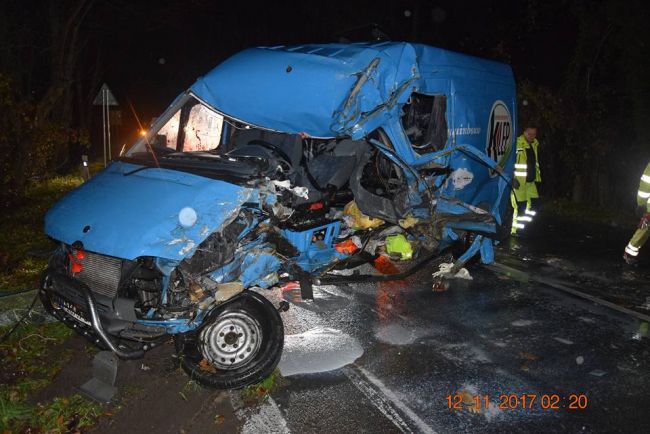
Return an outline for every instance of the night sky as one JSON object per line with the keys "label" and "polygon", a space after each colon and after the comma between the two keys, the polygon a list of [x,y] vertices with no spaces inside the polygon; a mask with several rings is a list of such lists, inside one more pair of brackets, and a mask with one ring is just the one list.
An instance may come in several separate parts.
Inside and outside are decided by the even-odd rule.
{"label": "night sky", "polygon": [[[116,145],[133,143],[140,129],[130,107],[131,103],[146,128],[178,94],[230,55],[249,47],[352,41],[369,41],[379,38],[422,43],[507,63],[513,68],[518,87],[520,124],[531,122],[537,125],[545,149],[542,163],[548,175],[546,186],[554,196],[573,196],[575,200],[604,202],[622,197],[616,186],[625,178],[624,192],[630,190],[642,163],[650,157],[650,128],[650,27],[648,23],[649,2],[641,0],[486,0],[480,1],[424,0],[327,1],[248,1],[174,0],[152,1],[112,0],[6,0],[0,4],[0,71],[7,75],[18,92],[17,99],[48,108],[46,117],[57,124],[89,133],[92,157],[101,153],[101,109],[91,104],[103,82],[108,84],[120,104],[113,114],[123,120],[114,124]],[[76,16],[77,40],[59,33],[80,5],[84,5],[82,17]],[[46,157],[48,167],[59,167],[66,151],[61,151],[55,158]],[[64,88],[54,110],[49,98],[62,83]],[[77,161],[81,146],[70,146],[69,160]],[[72,49],[71,67],[56,62]]]}
{"label": "night sky", "polygon": [[317,2],[213,2],[205,0],[185,1],[139,2],[137,6],[109,2],[102,6],[113,19],[106,20],[97,30],[97,35],[107,34],[97,42],[105,57],[106,68],[102,76],[120,99],[129,98],[145,120],[155,116],[180,92],[190,86],[193,81],[232,54],[249,46],[295,44],[314,42],[358,41],[369,40],[381,32],[393,40],[415,41],[511,63],[517,77],[552,86],[559,84],[569,62],[577,28],[571,16],[556,13],[565,2],[544,2],[545,6],[538,5],[536,15],[531,18],[526,1],[484,1],[478,2],[444,1],[431,2],[423,1]]}

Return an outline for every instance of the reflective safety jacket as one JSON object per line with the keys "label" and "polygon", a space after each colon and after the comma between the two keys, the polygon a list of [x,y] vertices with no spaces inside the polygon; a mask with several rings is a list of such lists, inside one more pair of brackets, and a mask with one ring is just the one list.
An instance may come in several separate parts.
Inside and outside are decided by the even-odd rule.
{"label": "reflective safety jacket", "polygon": [[526,201],[531,198],[535,198],[539,197],[536,184],[541,182],[541,175],[538,156],[538,149],[539,143],[536,138],[531,144],[522,135],[517,138],[517,152],[515,164],[514,175],[519,183],[519,188],[515,189],[514,193],[517,201],[521,202]]}
{"label": "reflective safety jacket", "polygon": [[643,206],[645,204],[649,213],[650,211],[650,163],[648,163],[642,176],[641,177],[640,183],[637,196],[637,202],[639,206]]}

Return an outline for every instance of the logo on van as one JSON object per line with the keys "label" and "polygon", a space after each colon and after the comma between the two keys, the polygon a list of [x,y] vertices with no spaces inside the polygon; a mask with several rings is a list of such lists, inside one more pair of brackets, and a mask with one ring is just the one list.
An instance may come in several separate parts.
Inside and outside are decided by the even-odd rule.
{"label": "logo on van", "polygon": [[[498,99],[493,105],[490,115],[488,125],[488,131],[486,149],[487,154],[496,162],[503,167],[511,151],[512,135],[513,128],[511,115],[505,103]],[[490,169],[490,175],[495,176],[496,172]]]}

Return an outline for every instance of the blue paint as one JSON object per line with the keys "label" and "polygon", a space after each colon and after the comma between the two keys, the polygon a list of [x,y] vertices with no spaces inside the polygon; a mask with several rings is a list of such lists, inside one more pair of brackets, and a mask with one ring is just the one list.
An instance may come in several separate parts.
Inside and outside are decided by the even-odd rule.
{"label": "blue paint", "polygon": [[480,251],[481,259],[482,264],[491,264],[494,260],[494,252],[493,243],[488,239],[484,238],[481,243]]}
{"label": "blue paint", "polygon": [[[318,248],[323,246],[332,247],[333,240],[339,235],[341,222],[336,221],[329,224],[319,226],[301,231],[293,231],[288,229],[282,230],[283,236],[295,247],[301,252],[305,252],[312,248]],[[324,237],[322,241],[314,241],[315,234],[320,234]]]}
{"label": "blue paint", "polygon": [[[321,269],[337,260],[346,258],[348,256],[337,251],[334,247],[334,242],[340,232],[341,223],[338,220],[329,224],[312,228],[299,232],[286,229],[282,231],[283,236],[299,251],[299,256],[291,260],[305,271],[314,272]],[[315,235],[322,237],[322,240],[314,240]]]}
{"label": "blue paint", "polygon": [[151,326],[162,326],[167,329],[167,333],[172,334],[182,333],[187,332],[193,330],[198,327],[201,323],[198,318],[193,321],[189,319],[178,319],[156,320],[137,320],[136,323]]}
{"label": "blue paint", "polygon": [[468,249],[459,257],[458,261],[465,263],[478,253],[480,253],[481,261],[484,264],[491,264],[494,260],[494,250],[492,241],[482,235],[477,235]]}
{"label": "blue paint", "polygon": [[470,246],[466,252],[461,255],[458,259],[459,262],[465,263],[471,259],[474,255],[480,251],[483,241],[483,235],[477,235]]}
{"label": "blue paint", "polygon": [[[499,225],[508,205],[508,192],[515,154],[513,150],[516,128],[516,99],[513,75],[510,66],[424,45],[394,42],[374,43],[310,45],[251,48],[235,55],[198,80],[189,90],[223,113],[260,127],[291,133],[304,133],[316,137],[363,137],[381,127],[390,139],[393,150],[380,149],[393,161],[405,162],[415,167],[434,162],[452,170],[465,167],[474,177],[470,184],[457,190],[442,175],[433,181],[441,197],[457,199],[466,204],[485,207]],[[411,146],[400,122],[401,111],[412,91],[432,95],[445,95],[447,99],[446,112],[449,133],[446,146],[442,151],[418,154]],[[424,187],[418,184],[416,194],[410,194],[411,205],[416,206]],[[498,161],[502,164],[503,176],[492,171]],[[403,170],[410,185],[415,182],[408,170]],[[466,208],[453,210],[453,214],[468,213]],[[481,229],[494,233],[493,226]],[[417,214],[422,214],[424,208],[420,207]]]}
{"label": "blue paint", "polygon": [[[296,133],[303,132],[315,137],[335,137],[347,134],[360,137],[365,135],[384,123],[385,118],[391,118],[399,105],[405,103],[413,87],[423,93],[467,94],[472,95],[489,93],[492,89],[514,99],[512,72],[507,65],[423,45],[394,42],[312,45],[250,48],[231,57],[196,82],[191,89],[199,98],[230,116],[260,126],[280,131]],[[366,77],[357,93],[351,94],[360,77]],[[458,127],[466,126],[467,119],[459,119]]]}
{"label": "blue paint", "polygon": [[[127,176],[123,175],[141,166],[116,161],[90,180],[68,194],[49,210],[45,218],[45,232],[54,239],[70,244],[78,240],[82,242],[86,250],[116,257],[132,260],[141,256],[151,256],[179,261],[192,254],[197,246],[232,216],[251,195],[251,190],[222,181],[210,179],[187,173],[166,169],[150,168]],[[181,209],[189,206],[197,211],[198,219],[192,227],[185,228],[180,225],[178,215]],[[84,232],[86,226],[91,228]]]}
{"label": "blue paint", "polygon": [[[195,82],[188,91],[219,112],[253,126],[271,130],[325,138],[366,138],[381,127],[390,143],[372,142],[385,156],[401,167],[410,190],[408,196],[413,216],[425,220],[432,219],[431,212],[450,217],[442,229],[441,250],[458,240],[460,230],[480,233],[460,260],[467,260],[480,252],[482,262],[494,261],[493,240],[486,235],[494,234],[508,203],[508,190],[515,157],[516,105],[514,81],[511,69],[506,65],[419,44],[384,42],[378,43],[311,45],[252,48],[238,53]],[[163,276],[162,300],[166,300],[171,271],[210,235],[232,220],[243,207],[255,216],[237,237],[240,243],[233,259],[208,275],[218,283],[240,281],[245,287],[274,285],[277,271],[290,269],[293,264],[315,275],[347,255],[337,252],[334,245],[342,227],[339,221],[301,231],[283,229],[282,234],[298,251],[297,257],[280,260],[263,235],[249,241],[260,223],[271,223],[260,209],[276,202],[277,197],[259,190],[173,170],[152,167],[125,175],[143,166],[118,161],[59,201],[46,215],[45,230],[50,237],[68,244],[81,240],[88,251],[130,260],[152,255]],[[402,110],[413,92],[430,95],[445,95],[448,141],[438,152],[415,152],[401,124]],[[418,169],[432,162],[451,173],[462,168],[472,174],[472,180],[461,187],[455,186],[447,175],[428,177],[432,189],[426,186]],[[164,324],[172,334],[192,329],[199,324],[205,312],[199,311],[194,319],[142,320],[142,324]],[[186,207],[196,212],[196,223],[191,210],[184,226],[179,223],[179,212]],[[476,222],[477,207],[483,208],[492,220]],[[433,191],[432,203],[424,199]],[[322,240],[314,240],[314,234],[322,234]],[[223,137],[231,127],[225,123]]]}
{"label": "blue paint", "polygon": [[257,250],[244,255],[241,266],[241,274],[239,279],[245,287],[249,287],[253,285],[264,288],[268,288],[277,282],[277,276],[268,276],[279,270],[281,265],[280,261],[273,253],[272,248],[267,251],[263,251]]}
{"label": "blue paint", "polygon": [[276,283],[276,276],[269,276],[279,270],[282,265],[280,261],[274,254],[274,247],[265,241],[265,235],[243,245],[235,254],[234,258],[226,264],[209,273],[209,277],[217,283],[225,283],[235,281],[240,281],[245,288],[255,286],[267,288]]}
{"label": "blue paint", "polygon": [[338,252],[333,248],[320,248],[316,247],[311,249],[297,257],[293,259],[293,262],[305,271],[317,274],[329,265],[339,260],[346,259],[348,255]]}

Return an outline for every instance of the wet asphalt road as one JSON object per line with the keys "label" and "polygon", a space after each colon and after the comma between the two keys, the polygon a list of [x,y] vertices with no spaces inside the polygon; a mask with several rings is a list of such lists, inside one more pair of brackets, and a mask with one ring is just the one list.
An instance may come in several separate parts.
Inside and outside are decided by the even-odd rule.
{"label": "wet asphalt road", "polygon": [[[282,314],[286,329],[285,352],[280,366],[285,378],[267,400],[253,406],[242,402],[239,391],[217,391],[196,387],[172,362],[173,345],[159,347],[141,360],[122,362],[118,374],[119,394],[111,417],[102,417],[94,432],[194,432],[293,433],[511,432],[650,433],[650,344],[647,337],[638,337],[640,323],[633,318],[516,275],[509,277],[482,266],[470,266],[471,281],[454,281],[446,292],[432,292],[432,269],[426,268],[406,281],[367,284],[315,287],[315,302],[302,302],[295,291],[268,290],[263,293],[274,301],[289,300],[292,308]],[[646,314],[650,311],[642,306],[650,295],[648,254],[637,270],[623,265],[619,259],[630,232],[613,228],[592,228],[551,221],[537,226],[527,237],[511,240],[498,249],[497,262],[522,270],[525,275],[559,278],[589,293]],[[91,359],[80,337],[69,341],[77,355],[35,401],[68,394],[89,378]],[[587,397],[585,409],[568,409],[571,394]],[[447,396],[460,396],[459,409],[449,408]],[[481,409],[471,404],[474,396],[481,396]],[[546,408],[555,401],[557,395],[557,408]]]}
{"label": "wet asphalt road", "polygon": [[[472,281],[455,281],[447,292],[432,292],[430,270],[425,270],[405,282],[316,287],[314,303],[296,302],[284,316],[288,335],[307,332],[307,337],[289,345],[288,358],[298,357],[305,367],[303,371],[328,369],[339,357],[341,364],[355,360],[341,369],[287,376],[286,385],[273,393],[268,427],[295,432],[561,432],[650,432],[650,413],[646,410],[650,402],[650,346],[647,338],[638,339],[639,321],[536,283],[513,280],[480,266],[471,267]],[[644,272],[628,270],[615,261],[608,262],[603,250],[619,258],[618,240],[604,242],[593,236],[584,241],[563,237],[578,248],[556,246],[556,251],[544,247],[545,239],[538,239],[518,240],[514,250],[500,249],[499,260],[533,273],[563,276],[581,284],[581,275],[589,285],[586,290],[605,293],[608,287],[647,289]],[[591,241],[602,249],[588,248],[594,257],[571,262],[567,256]],[[585,395],[586,409],[570,409],[571,395]],[[456,409],[449,409],[447,395],[459,395],[466,400]],[[471,405],[474,395],[483,399],[481,409]],[[308,331],[320,332],[317,341]],[[292,293],[285,293],[283,298],[292,300]],[[608,235],[623,239],[626,234]],[[490,407],[483,405],[487,395]],[[592,268],[582,268],[591,261]],[[545,249],[543,255],[534,248]]]}

